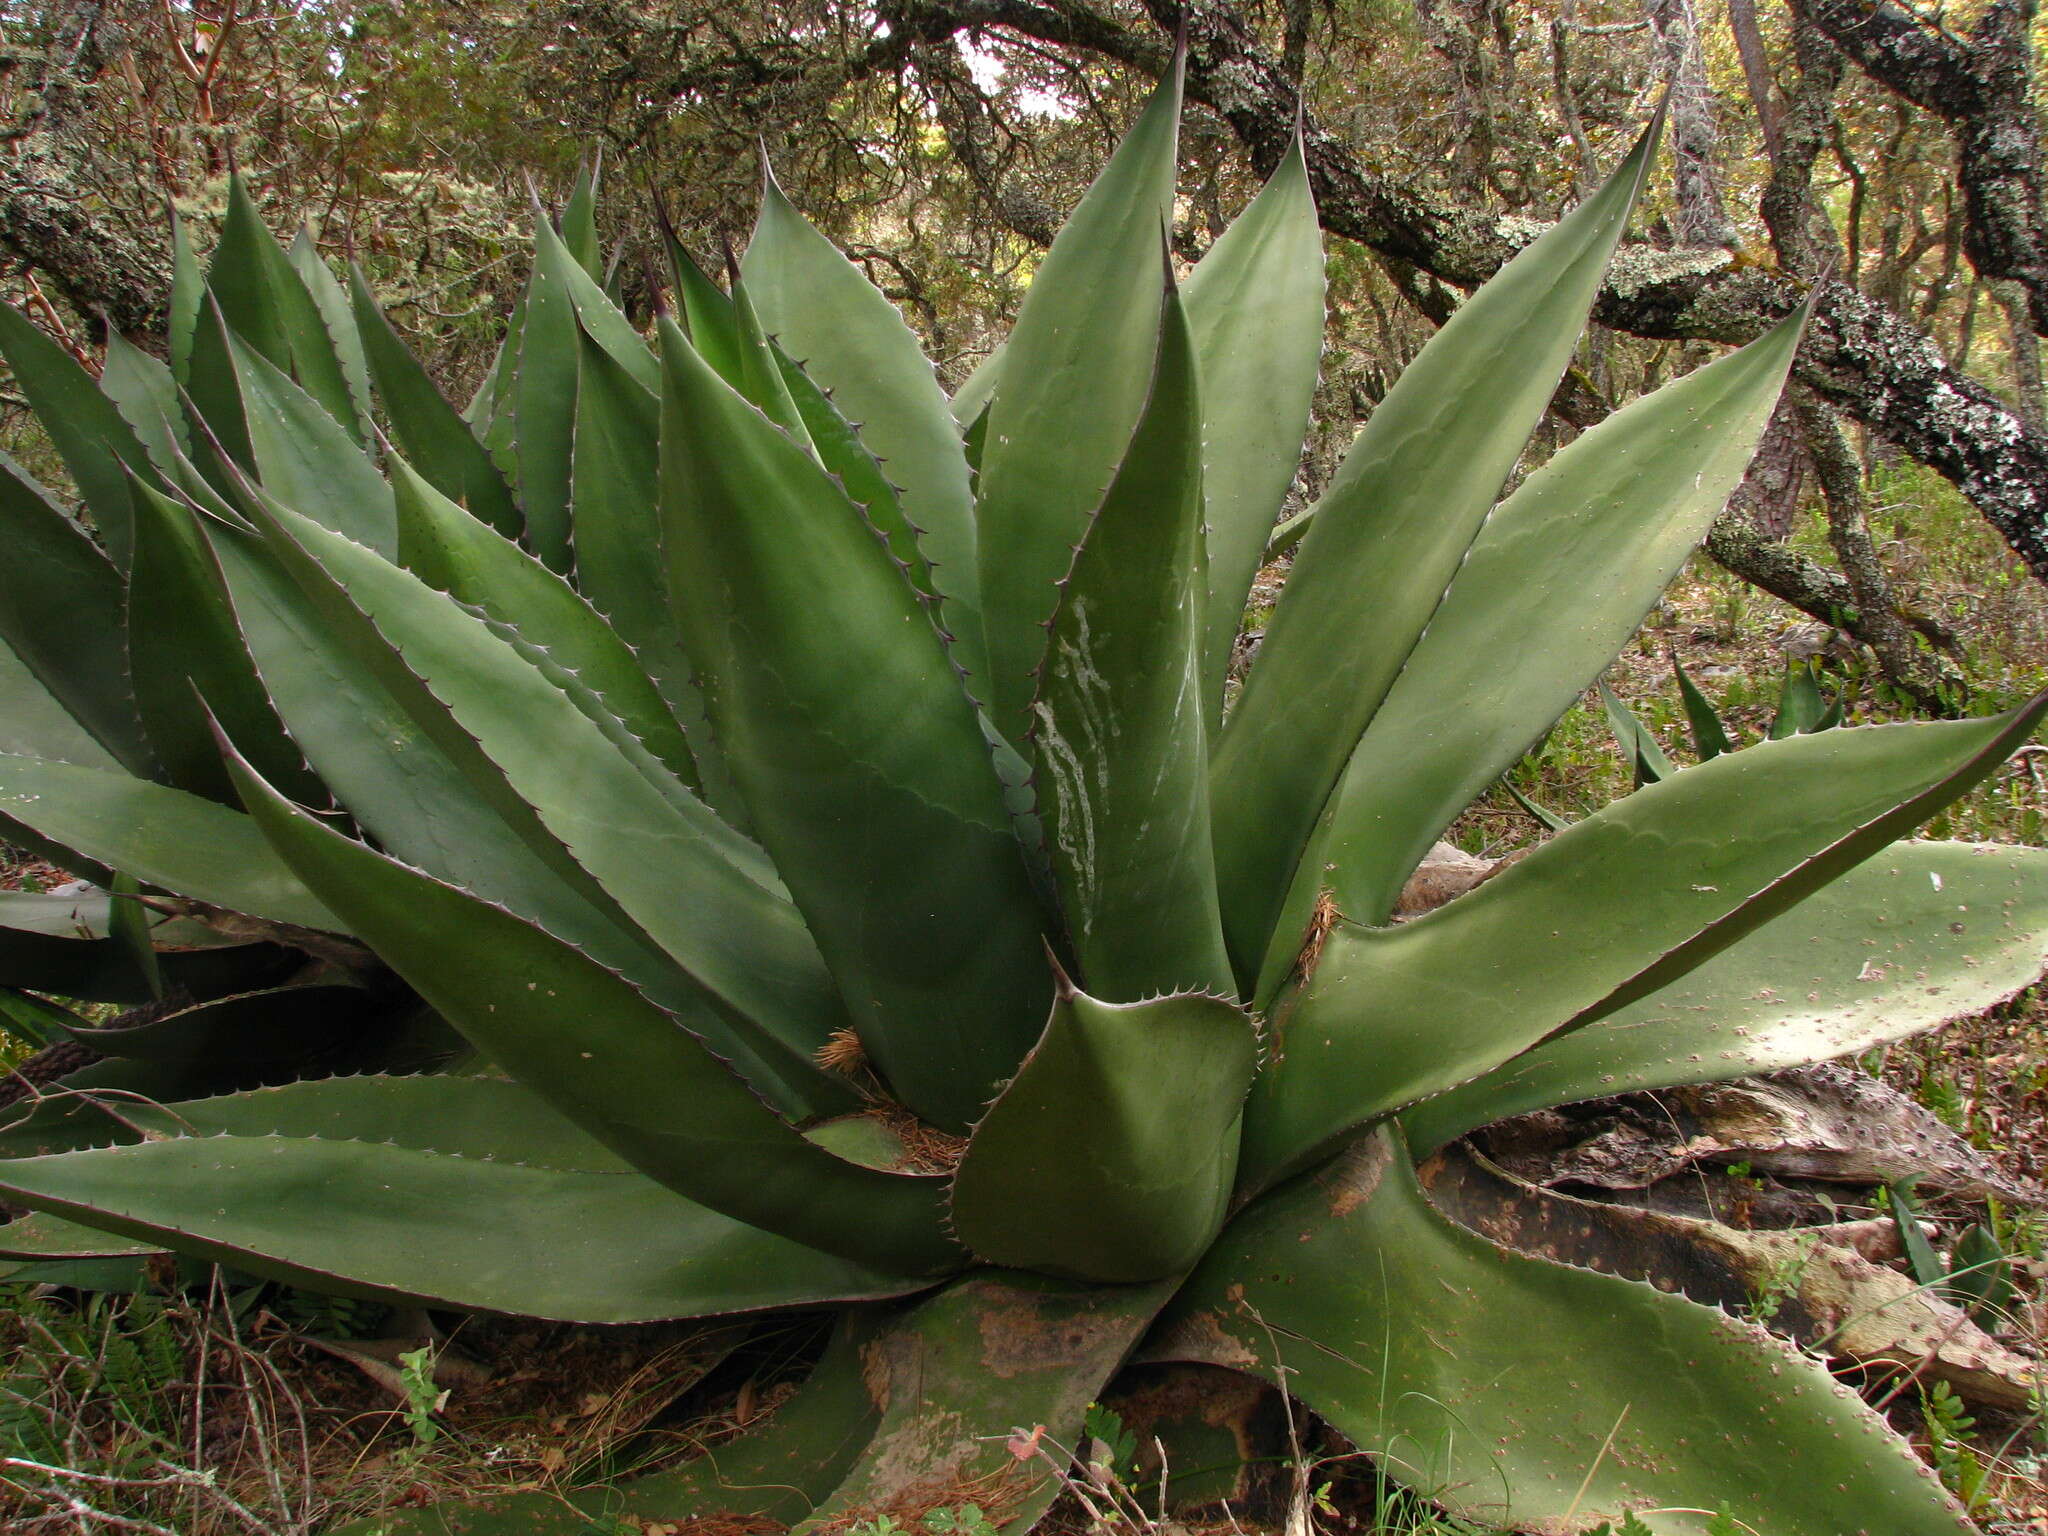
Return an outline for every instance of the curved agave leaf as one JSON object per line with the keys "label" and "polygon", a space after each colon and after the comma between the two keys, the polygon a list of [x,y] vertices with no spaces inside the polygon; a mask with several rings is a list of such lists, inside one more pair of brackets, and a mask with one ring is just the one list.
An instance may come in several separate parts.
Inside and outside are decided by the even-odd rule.
{"label": "curved agave leaf", "polygon": [[818,454],[789,390],[778,358],[754,311],[744,284],[735,280],[729,294],[736,323],[739,373],[731,382],[732,387],[795,442],[815,458]]}
{"label": "curved agave leaf", "polygon": [[1225,678],[1250,585],[1263,559],[1274,516],[1297,472],[1322,352],[1324,281],[1321,235],[1299,134],[1261,193],[1205,254],[1185,284],[1185,301],[1202,379],[1204,504],[1207,533],[1208,592],[1203,624],[1204,700],[1212,730],[1220,724]]}
{"label": "curved agave leaf", "polygon": [[55,1260],[144,1257],[164,1252],[162,1245],[152,1240],[120,1236],[43,1213],[31,1213],[0,1226],[0,1258],[20,1260]]}
{"label": "curved agave leaf", "polygon": [[476,1159],[511,1161],[532,1168],[607,1173],[630,1170],[632,1165],[577,1126],[532,1089],[502,1078],[425,1074],[404,1076],[379,1075],[314,1079],[169,1104],[131,1106],[126,1115],[140,1131],[167,1136],[304,1137],[382,1143]]}
{"label": "curved agave leaf", "polygon": [[1221,1224],[1232,1185],[1243,1099],[1257,1066],[1258,1036],[1249,1016],[1226,999],[1188,994],[1114,1005],[1080,993],[1062,978],[1045,1032],[976,1128],[953,1182],[952,1225],[966,1245],[987,1261],[1112,1284],[1181,1275],[1198,1260]]}
{"label": "curved agave leaf", "polygon": [[183,221],[173,204],[170,210],[172,254],[172,277],[169,299],[168,347],[174,379],[180,388],[190,390],[192,383],[192,353],[204,300],[205,279]]}
{"label": "curved agave leaf", "polygon": [[[1414,865],[1467,802],[1515,762],[1616,654],[1694,547],[1744,471],[1776,401],[1803,329],[1801,314],[1757,342],[1625,407],[1560,451],[1490,515],[1350,758],[1290,898],[1289,915],[1275,930],[1284,953],[1269,954],[1260,994],[1268,997],[1283,979],[1321,889],[1332,890],[1339,911],[1364,924],[1384,923]],[[1669,776],[1670,765],[1652,740],[1643,747]],[[1560,596],[1557,578],[1569,573],[1572,595]]]}
{"label": "curved agave leaf", "polygon": [[1051,989],[1041,956],[1039,914],[980,728],[918,598],[864,521],[817,462],[718,378],[673,325],[664,324],[662,494],[671,587],[719,744],[758,834],[785,880],[844,995],[864,1046],[903,1100],[928,1121],[956,1131],[968,1124],[1037,1034]]}
{"label": "curved agave leaf", "polygon": [[978,693],[999,733],[1014,741],[1023,734],[1058,583],[1143,410],[1156,354],[1161,293],[1157,277],[1159,226],[1170,226],[1184,58],[1179,51],[1167,76],[1041,262],[1004,350],[1003,383],[992,401],[977,487],[978,564],[988,669]]}
{"label": "curved agave leaf", "polygon": [[[4,527],[9,558],[0,582],[0,637],[51,698],[96,742],[100,751],[141,777],[154,771],[154,755],[141,727],[127,670],[123,575],[92,541],[12,459],[0,453],[0,527]],[[125,476],[122,489],[124,515],[129,510]]]}
{"label": "curved agave leaf", "polygon": [[643,982],[662,1005],[682,1011],[738,1059],[745,1074],[787,1107],[843,1107],[848,1091],[810,1058],[846,1018],[814,945],[757,848],[734,832],[677,783],[663,787],[553,681],[478,619],[413,575],[282,507],[265,511],[275,551],[425,733],[461,768],[473,791],[503,817],[569,887],[673,962]]}
{"label": "curved agave leaf", "polygon": [[815,1146],[773,1113],[701,1040],[614,973],[524,919],[405,867],[325,827],[287,802],[231,757],[238,786],[265,835],[329,902],[363,925],[363,939],[480,1050],[650,1177],[714,1210],[812,1246],[904,1273],[929,1273],[953,1265],[957,1251],[940,1230],[937,1181],[860,1169]]}
{"label": "curved agave leaf", "polygon": [[400,459],[392,459],[392,476],[399,522],[399,562],[424,581],[495,620],[517,629],[525,641],[544,650],[597,696],[606,710],[676,778],[693,790],[698,787],[695,762],[681,726],[621,635],[605,622],[571,584],[437,492]]}
{"label": "curved agave leaf", "polygon": [[766,168],[759,217],[740,268],[763,325],[851,422],[899,490],[903,512],[914,525],[964,667],[973,677],[985,676],[972,489],[961,438],[932,368],[904,319],[862,271],[799,214]]}
{"label": "curved agave leaf", "polygon": [[311,344],[323,339],[343,382],[348,405],[347,414],[335,413],[355,438],[366,445],[374,440],[368,361],[349,297],[319,253],[310,229],[302,225],[285,254],[316,313],[322,331],[319,338],[308,337]]}
{"label": "curved agave leaf", "polygon": [[140,441],[154,468],[170,483],[175,483],[181,468],[180,460],[190,458],[191,449],[177,383],[169,367],[110,329],[107,334],[99,386]]}
{"label": "curved agave leaf", "polygon": [[1736,749],[1719,714],[1680,664],[1674,651],[1671,656],[1672,667],[1678,684],[1697,758],[1706,761]]}
{"label": "curved agave leaf", "polygon": [[1077,1444],[1082,1416],[1172,1291],[1172,1282],[1085,1290],[1032,1274],[998,1270],[969,1275],[915,1306],[863,1350],[864,1374],[882,1409],[877,1431],[832,1495],[795,1528],[796,1533],[838,1531],[894,1508],[930,1508],[956,1498],[961,1488],[981,1490],[1000,1528],[1027,1532],[1063,1485],[1045,1460],[1015,1456],[992,1427],[1042,1425],[1060,1444]]}
{"label": "curved agave leaf", "polygon": [[1573,349],[1652,156],[1658,131],[1655,124],[1605,186],[1474,293],[1407,369],[1362,429],[1318,507],[1254,665],[1218,745],[1213,772],[1216,804],[1230,808],[1218,821],[1216,853],[1226,932],[1247,995],[1258,977],[1282,905],[1342,769],[1432,615],[1540,418]]}
{"label": "curved agave leaf", "polygon": [[1598,689],[1617,747],[1632,766],[1634,786],[1638,788],[1670,778],[1678,770],[1654,735],[1602,680]]}
{"label": "curved agave leaf", "polygon": [[11,306],[0,302],[0,353],[70,474],[116,569],[125,569],[130,545],[129,474],[148,479],[152,473],[147,452],[114,405],[72,355]]}
{"label": "curved agave leaf", "polygon": [[1401,927],[1374,931],[1339,922],[1295,1003],[1275,1021],[1277,1067],[1263,1075],[1247,1108],[1244,1187],[1257,1188],[1355,1126],[1488,1071],[1531,1047],[1607,1015],[1665,986],[1880,850],[1978,782],[2027,739],[2048,708],[2046,694],[2021,709],[1995,719],[1878,726],[1799,737],[1717,759],[1633,794],[1569,828],[1467,896]]}
{"label": "curved agave leaf", "polygon": [[[37,1208],[289,1283],[410,1302],[476,1308],[568,1321],[624,1323],[896,1296],[927,1287],[929,1280],[871,1269],[706,1210],[639,1173],[550,1169],[389,1144],[305,1137],[219,1135],[171,1139],[0,1162],[0,1190]],[[431,1222],[433,1241],[420,1241],[421,1221]]]}
{"label": "curved agave leaf", "polygon": [[257,676],[227,594],[225,580],[191,509],[138,482],[134,491],[134,547],[126,593],[125,633],[129,643],[128,672],[133,681],[136,706],[168,779],[179,787],[231,805],[236,802],[213,740],[208,711],[219,718],[269,777],[300,798],[324,798],[323,791],[290,741]]}
{"label": "curved agave leaf", "polygon": [[65,709],[10,646],[0,639],[0,753],[45,758],[95,767],[114,768],[120,766],[109,752]]}
{"label": "curved agave leaf", "polygon": [[572,483],[577,589],[626,642],[682,727],[704,798],[728,824],[743,832],[750,827],[710,726],[672,611],[663,543],[658,474],[659,402],[585,332],[581,339]]}
{"label": "curved agave leaf", "polygon": [[516,486],[529,549],[549,567],[565,574],[573,567],[570,512],[575,395],[578,372],[578,327],[573,299],[566,289],[563,273],[575,264],[539,217],[535,226],[535,261],[520,309],[517,352],[500,361],[502,383],[497,407],[485,435],[486,446],[503,453],[516,468]]}
{"label": "curved agave leaf", "polygon": [[[939,593],[922,545],[922,534],[907,515],[899,491],[837,404],[779,345],[772,345],[772,355],[813,450],[826,470],[838,478],[848,498],[861,507],[869,523],[885,540],[914,588],[925,595]],[[941,632],[962,668],[971,671],[960,651],[957,615],[949,614],[941,621]]]}
{"label": "curved agave leaf", "polygon": [[2038,979],[2048,958],[2048,850],[2000,846],[1904,842],[1879,854],[1670,985],[1407,1112],[1402,1121],[1412,1146],[1431,1150],[1478,1126],[1529,1110],[1589,1098],[1765,1072],[1858,1052],[1994,1005]]}
{"label": "curved agave leaf", "polygon": [[351,305],[359,342],[397,445],[436,488],[508,538],[517,538],[524,522],[510,490],[487,451],[398,334],[372,294],[360,270],[351,265]]}
{"label": "curved agave leaf", "polygon": [[1126,1002],[1163,991],[1233,991],[1221,929],[1210,843],[1201,620],[1207,589],[1202,533],[1202,419],[1192,341],[1179,296],[1169,292],[1163,311],[1152,392],[1126,453],[1061,586],[1027,741],[1048,854],[1061,891],[1068,934],[1086,986],[1103,999]]}
{"label": "curved agave leaf", "polygon": [[265,492],[334,531],[391,557],[396,547],[396,517],[390,485],[327,410],[237,335],[226,339],[239,389],[253,466]]}
{"label": "curved agave leaf", "polygon": [[346,932],[346,927],[291,874],[247,817],[206,799],[111,770],[32,758],[0,755],[0,813],[93,863],[121,870],[152,886],[233,911],[318,930]]}
{"label": "curved agave leaf", "polygon": [[304,392],[359,450],[366,438],[355,394],[321,308],[282,247],[263,222],[242,176],[231,176],[227,211],[207,275],[207,288],[229,329]]}
{"label": "curved agave leaf", "polygon": [[[1772,1536],[1834,1536],[1877,1528],[1902,1536],[1960,1536],[1971,1528],[1922,1463],[1823,1365],[1716,1311],[1641,1284],[1514,1254],[1449,1223],[1431,1209],[1397,1140],[1384,1132],[1241,1213],[1174,1304],[1150,1357],[1206,1360],[1272,1379],[1284,1368],[1289,1389],[1407,1485],[1464,1517],[1519,1529],[1580,1530],[1630,1512],[1660,1536],[1704,1536],[1717,1508]],[[1791,1456],[1796,1475],[1758,1476]]]}

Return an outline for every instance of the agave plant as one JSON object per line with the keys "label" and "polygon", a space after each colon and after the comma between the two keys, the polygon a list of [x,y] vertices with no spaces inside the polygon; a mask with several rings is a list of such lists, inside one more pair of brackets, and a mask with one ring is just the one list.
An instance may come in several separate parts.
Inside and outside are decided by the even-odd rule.
{"label": "agave plant", "polygon": [[[459,413],[401,345],[359,276],[346,292],[305,245],[279,251],[240,191],[207,275],[181,260],[168,370],[116,341],[98,384],[16,317],[0,340],[78,485],[97,538],[16,472],[5,511],[19,547],[62,551],[6,580],[12,699],[0,808],[36,846],[137,902],[280,939],[360,977],[387,966],[468,1044],[442,1071],[322,1077],[166,1103],[84,1092],[46,1097],[4,1130],[8,1252],[85,1255],[162,1247],[341,1292],[601,1323],[835,1306],[844,1316],[813,1373],[758,1434],[680,1471],[591,1495],[582,1514],[549,1495],[380,1520],[366,1530],[581,1531],[589,1511],[672,1519],[719,1510],[823,1527],[974,1501],[1007,1529],[1028,1529],[1058,1483],[1002,1442],[1013,1426],[1071,1444],[1086,1408],[1128,1359],[1207,1361],[1274,1379],[1421,1492],[1480,1521],[1569,1531],[1633,1510],[1654,1531],[1698,1532],[1717,1508],[1776,1536],[1958,1530],[1961,1517],[1897,1439],[1819,1366],[1684,1298],[1500,1248],[1444,1220],[1426,1197],[1436,1148],[1520,1109],[1821,1059],[1926,1027],[2033,981],[2048,930],[2048,852],[1896,841],[2024,743],[2048,699],[2001,718],[1800,734],[1686,769],[1571,827],[1468,895],[1405,925],[1388,919],[1417,859],[1617,651],[1733,487],[1780,391],[1800,320],[1618,412],[1500,496],[1568,358],[1655,148],[1650,132],[1609,182],[1471,297],[1373,414],[1316,512],[1257,660],[1226,718],[1224,678],[1244,598],[1296,465],[1319,355],[1322,255],[1300,146],[1182,284],[1165,261],[1180,97],[1175,70],[1042,262],[1009,342],[949,402],[894,308],[773,187],[729,292],[676,255],[677,312],[644,336],[604,291],[587,185],[537,240],[533,274],[491,376]],[[32,616],[55,601],[108,627],[56,644]]]}

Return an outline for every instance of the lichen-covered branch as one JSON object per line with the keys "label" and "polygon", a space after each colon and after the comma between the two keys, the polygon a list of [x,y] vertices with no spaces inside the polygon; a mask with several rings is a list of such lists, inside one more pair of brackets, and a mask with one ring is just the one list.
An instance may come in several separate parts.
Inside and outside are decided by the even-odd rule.
{"label": "lichen-covered branch", "polygon": [[1906,100],[1946,121],[1954,137],[1966,212],[1964,241],[1967,254],[1982,278],[2015,282],[2026,288],[2033,329],[2048,335],[2048,228],[2044,228],[2039,117],[2032,97],[2030,32],[2036,0],[1992,0],[1966,34],[1959,35],[1884,0],[1793,0],[1794,14],[1820,29],[1870,76]]}

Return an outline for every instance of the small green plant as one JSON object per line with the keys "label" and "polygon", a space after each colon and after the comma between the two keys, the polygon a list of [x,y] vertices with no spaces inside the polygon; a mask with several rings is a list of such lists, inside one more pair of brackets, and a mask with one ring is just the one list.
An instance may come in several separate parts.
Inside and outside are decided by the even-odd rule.
{"label": "small green plant", "polygon": [[928,1536],[997,1536],[997,1528],[979,1504],[967,1503],[956,1506],[943,1507],[929,1511],[923,1517],[921,1523]]}
{"label": "small green plant", "polygon": [[1983,1514],[1989,1506],[1989,1469],[1970,1442],[1976,1421],[1947,1382],[1942,1380],[1921,1393],[1922,1419],[1935,1469],[1942,1482],[1973,1517]]}
{"label": "small green plant", "polygon": [[1135,1474],[1138,1452],[1138,1440],[1118,1412],[1099,1403],[1090,1403],[1083,1419],[1083,1432],[1092,1441],[1095,1452],[1090,1458],[1093,1463],[1128,1483]]}
{"label": "small green plant", "polygon": [[1810,1233],[1800,1238],[1793,1249],[1774,1260],[1750,1293],[1748,1309],[1750,1316],[1759,1323],[1768,1323],[1777,1316],[1785,1300],[1797,1293],[1814,1256],[1819,1240],[1818,1234]]}
{"label": "small green plant", "polygon": [[438,1386],[434,1374],[436,1350],[429,1344],[399,1355],[400,1377],[405,1393],[404,1420],[413,1438],[413,1450],[423,1451],[435,1444],[444,1433],[436,1415],[446,1406],[449,1393]]}

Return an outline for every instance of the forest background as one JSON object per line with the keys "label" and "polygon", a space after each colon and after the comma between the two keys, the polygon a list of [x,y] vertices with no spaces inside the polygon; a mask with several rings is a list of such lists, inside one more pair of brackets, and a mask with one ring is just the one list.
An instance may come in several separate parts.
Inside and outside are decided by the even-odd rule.
{"label": "forest background", "polygon": [[[2048,328],[2048,225],[2042,213],[2036,7],[2027,0],[1921,10],[1852,0],[1207,0],[1186,11],[1191,47],[1179,254],[1197,257],[1280,156],[1301,108],[1330,249],[1330,345],[1298,497],[1305,506],[1360,419],[1458,299],[1586,189],[1671,89],[1671,146],[1634,245],[1611,277],[1580,359],[1554,401],[1551,441],[1762,329],[1816,285],[1820,300],[1795,389],[1707,551],[1739,580],[1715,601],[1743,609],[1758,588],[1800,610],[1757,609],[1769,629],[1803,617],[1844,632],[1881,698],[1936,714],[1996,705],[2033,681],[2026,645],[2039,637],[2034,577],[2048,578],[2048,460],[2039,336]],[[167,210],[175,209],[204,251],[238,166],[280,232],[302,224],[329,258],[355,262],[456,394],[487,366],[486,343],[523,282],[529,207],[561,202],[584,158],[601,152],[609,175],[603,225],[629,311],[648,313],[656,202],[709,264],[751,226],[764,150],[794,200],[903,306],[956,383],[1004,330],[1041,252],[1163,66],[1182,13],[1175,0],[896,0],[765,4],[285,0],[0,0],[0,287],[91,360],[106,324],[153,346],[168,296]],[[34,433],[12,388],[0,381],[0,440],[34,459]],[[1959,529],[1970,559],[1944,573],[1924,534]],[[1987,595],[2024,593],[1990,616],[1990,653],[1970,658]]]}

